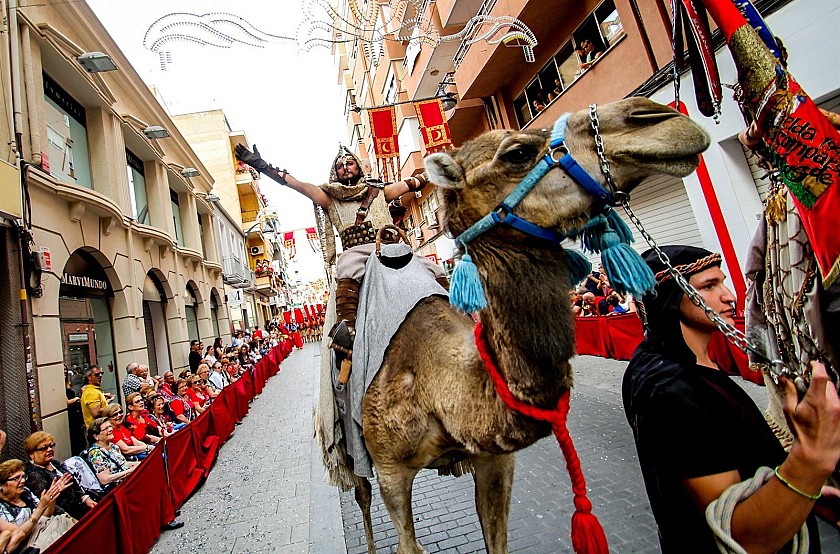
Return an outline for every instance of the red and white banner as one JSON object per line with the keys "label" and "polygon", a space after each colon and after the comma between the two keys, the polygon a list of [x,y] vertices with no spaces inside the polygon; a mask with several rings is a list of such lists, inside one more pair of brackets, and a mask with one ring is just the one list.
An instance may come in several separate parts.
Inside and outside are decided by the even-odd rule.
{"label": "red and white banner", "polygon": [[380,178],[384,181],[396,181],[399,177],[399,155],[398,134],[394,105],[385,107],[369,109],[368,112],[375,154]]}
{"label": "red and white banner", "polygon": [[289,257],[292,258],[296,255],[296,248],[294,235],[294,231],[283,232],[283,242],[284,246],[290,250]]}
{"label": "red and white banner", "polygon": [[420,128],[427,154],[434,153],[443,150],[452,146],[451,135],[445,115],[441,99],[437,98],[433,99],[414,103],[414,107],[419,120]]}

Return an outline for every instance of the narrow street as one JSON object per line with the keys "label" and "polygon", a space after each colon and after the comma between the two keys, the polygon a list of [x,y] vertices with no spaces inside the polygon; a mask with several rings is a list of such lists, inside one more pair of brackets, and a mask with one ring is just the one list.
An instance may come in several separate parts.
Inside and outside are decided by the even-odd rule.
{"label": "narrow street", "polygon": [[[186,527],[163,535],[152,552],[163,554],[173,551],[219,553],[366,553],[361,516],[351,493],[342,494],[324,484],[320,456],[311,432],[311,419],[317,391],[318,345],[310,344],[304,350],[294,352],[252,405],[250,413],[219,453],[218,461],[207,482],[181,510]],[[647,502],[632,439],[620,402],[620,379],[626,363],[592,357],[578,357],[574,362],[577,384],[572,399],[569,428],[579,454],[596,514],[606,531],[612,553],[658,553],[655,525]],[[510,520],[510,553],[572,553],[569,536],[572,496],[563,458],[553,437],[549,437],[518,454]],[[414,512],[419,542],[431,553],[442,552],[462,553],[485,552],[474,505],[472,478],[438,477],[434,471],[423,471],[414,484]],[[374,483],[373,519],[378,553],[396,552],[397,537]],[[822,552],[840,552],[840,538],[823,526]],[[763,389],[744,383],[759,406],[763,406]]]}

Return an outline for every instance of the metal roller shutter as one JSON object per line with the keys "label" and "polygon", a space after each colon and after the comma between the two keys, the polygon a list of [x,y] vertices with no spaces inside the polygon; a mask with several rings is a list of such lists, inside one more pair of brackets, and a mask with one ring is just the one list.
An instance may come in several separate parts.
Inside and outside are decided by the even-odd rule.
{"label": "metal roller shutter", "polygon": [[[672,176],[656,176],[646,180],[635,189],[631,196],[631,207],[646,229],[659,244],[680,244],[703,247],[704,244],[682,180]],[[624,213],[623,209],[619,207],[618,212],[633,232],[634,239],[633,248],[640,253],[646,251],[649,247],[637,230]],[[595,268],[600,263],[598,255],[587,255]],[[570,243],[569,246],[577,246]]]}

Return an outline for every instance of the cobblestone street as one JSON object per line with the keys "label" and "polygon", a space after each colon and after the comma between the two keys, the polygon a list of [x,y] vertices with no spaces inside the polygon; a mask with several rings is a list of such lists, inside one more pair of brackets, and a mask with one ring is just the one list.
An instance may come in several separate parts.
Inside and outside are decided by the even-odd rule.
{"label": "cobblestone street", "polygon": [[[315,344],[292,354],[252,405],[251,411],[219,454],[218,461],[207,482],[183,508],[184,529],[164,534],[152,552],[257,553],[366,553],[361,516],[351,493],[341,494],[324,484],[320,456],[311,434],[311,416],[316,397],[319,351]],[[655,525],[646,499],[631,434],[620,404],[620,378],[626,363],[592,357],[575,358],[576,380],[568,424],[584,470],[595,512],[605,529],[612,553],[658,553]],[[572,496],[563,458],[552,436],[518,454],[510,518],[509,541],[511,553],[572,552],[569,536]],[[442,552],[463,553],[484,552],[483,540],[475,511],[472,478],[438,477],[435,472],[422,471],[415,482],[413,506],[419,542],[431,553]],[[378,553],[396,552],[396,536],[374,482],[373,516]],[[823,527],[823,552],[840,552],[839,537]],[[759,405],[763,407],[763,389],[745,384]]]}

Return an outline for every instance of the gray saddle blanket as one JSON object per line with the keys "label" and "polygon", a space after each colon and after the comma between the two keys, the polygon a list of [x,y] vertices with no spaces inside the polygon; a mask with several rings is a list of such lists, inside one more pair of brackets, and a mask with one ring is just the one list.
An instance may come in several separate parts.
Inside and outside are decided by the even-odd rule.
{"label": "gray saddle blanket", "polygon": [[[399,269],[392,269],[380,262],[374,253],[368,259],[361,288],[356,327],[357,331],[353,349],[352,372],[349,384],[350,418],[345,418],[345,430],[348,454],[352,455],[355,475],[373,478],[372,461],[364,443],[362,432],[362,406],[364,395],[382,364],[387,347],[410,311],[424,298],[435,295],[448,298],[448,293],[422,264],[417,256],[413,256],[406,266]],[[411,248],[404,244],[382,245],[382,256],[397,257],[411,252]]]}

